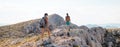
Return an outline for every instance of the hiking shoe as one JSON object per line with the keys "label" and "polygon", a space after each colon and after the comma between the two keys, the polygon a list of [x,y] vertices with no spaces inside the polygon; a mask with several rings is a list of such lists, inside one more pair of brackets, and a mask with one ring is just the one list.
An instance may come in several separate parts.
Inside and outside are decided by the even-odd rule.
{"label": "hiking shoe", "polygon": [[68,32],[67,31],[67,36],[70,37],[70,33]]}

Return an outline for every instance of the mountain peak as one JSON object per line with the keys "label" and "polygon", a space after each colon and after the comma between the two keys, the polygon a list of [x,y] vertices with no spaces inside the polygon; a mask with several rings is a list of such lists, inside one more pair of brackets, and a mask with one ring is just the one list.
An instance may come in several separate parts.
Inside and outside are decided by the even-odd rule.
{"label": "mountain peak", "polygon": [[61,17],[61,16],[55,13],[55,14],[50,15],[48,16],[49,18],[56,17]]}
{"label": "mountain peak", "polygon": [[56,14],[53,14],[48,16],[49,21],[53,26],[53,24],[57,26],[59,26],[65,24],[64,17],[63,19],[60,15]]}
{"label": "mountain peak", "polygon": [[55,13],[53,14],[50,15],[54,15],[58,16],[58,14]]}

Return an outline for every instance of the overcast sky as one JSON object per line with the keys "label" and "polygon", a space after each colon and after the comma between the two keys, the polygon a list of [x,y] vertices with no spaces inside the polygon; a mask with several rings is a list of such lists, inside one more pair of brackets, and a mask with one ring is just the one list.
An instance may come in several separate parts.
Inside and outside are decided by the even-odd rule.
{"label": "overcast sky", "polygon": [[64,14],[68,13],[69,13],[69,14],[71,17],[72,22],[78,25],[93,24],[102,24],[115,23],[119,24],[120,22],[120,0],[0,0],[0,24],[13,24],[29,20],[39,18],[41,18],[44,14],[45,13],[47,12],[49,15],[52,14],[56,13],[60,15],[64,18],[66,15]]}

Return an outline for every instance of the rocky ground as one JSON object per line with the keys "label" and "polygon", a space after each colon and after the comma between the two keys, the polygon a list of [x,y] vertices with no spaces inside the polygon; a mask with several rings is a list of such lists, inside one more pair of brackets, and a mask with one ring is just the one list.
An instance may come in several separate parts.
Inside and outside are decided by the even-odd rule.
{"label": "rocky ground", "polygon": [[41,30],[39,26],[39,20],[41,19],[33,20],[26,22],[15,24],[13,25],[0,27],[0,47],[120,47],[120,29],[106,29],[101,27],[97,27],[89,28],[85,26],[78,26],[72,23],[71,23],[70,27],[70,31],[68,28],[65,24],[65,22],[63,18],[56,14],[54,14],[49,16],[49,21],[50,25],[49,28],[51,32],[51,37],[48,37],[48,35],[46,31],[44,34],[44,38],[41,38]]}

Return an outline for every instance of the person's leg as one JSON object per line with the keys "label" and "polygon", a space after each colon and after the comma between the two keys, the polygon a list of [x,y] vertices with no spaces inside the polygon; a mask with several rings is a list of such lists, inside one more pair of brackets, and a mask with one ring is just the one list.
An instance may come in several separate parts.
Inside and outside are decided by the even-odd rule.
{"label": "person's leg", "polygon": [[47,28],[49,37],[50,37],[50,32],[49,28]]}
{"label": "person's leg", "polygon": [[68,26],[68,30],[69,32],[67,34],[70,38],[70,25]]}
{"label": "person's leg", "polygon": [[68,24],[67,27],[67,29],[65,31],[65,37],[67,37],[68,28]]}
{"label": "person's leg", "polygon": [[68,31],[70,31],[70,24],[68,27]]}
{"label": "person's leg", "polygon": [[48,37],[50,37],[50,32],[49,28],[46,27],[46,31],[48,32]]}
{"label": "person's leg", "polygon": [[41,31],[42,32],[41,37],[42,39],[44,36],[44,28],[42,28]]}
{"label": "person's leg", "polygon": [[69,23],[68,25],[68,29],[70,32],[70,21],[67,23]]}
{"label": "person's leg", "polygon": [[68,29],[68,26],[69,24],[67,20],[66,25],[67,28],[65,32],[65,37],[67,37],[69,27]]}
{"label": "person's leg", "polygon": [[70,31],[70,21],[67,21],[66,23],[68,31]]}
{"label": "person's leg", "polygon": [[67,36],[70,36],[69,32],[70,30],[70,22],[68,20],[67,25],[67,33],[66,31]]}
{"label": "person's leg", "polygon": [[66,36],[68,36],[69,29],[69,25],[67,25],[67,29]]}

